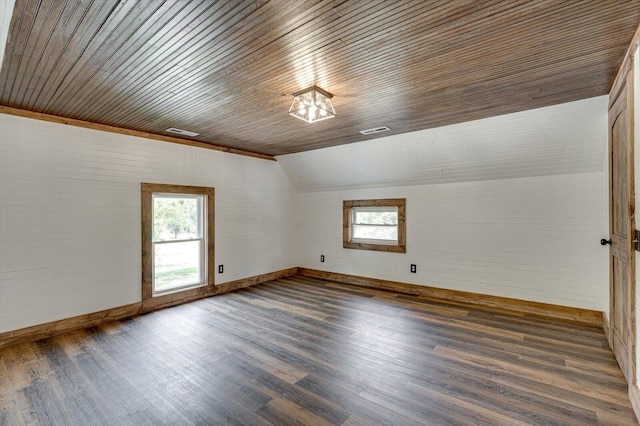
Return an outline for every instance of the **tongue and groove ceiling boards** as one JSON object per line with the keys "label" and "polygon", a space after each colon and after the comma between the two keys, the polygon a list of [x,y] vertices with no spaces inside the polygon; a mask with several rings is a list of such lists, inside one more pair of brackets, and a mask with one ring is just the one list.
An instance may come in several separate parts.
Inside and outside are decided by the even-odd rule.
{"label": "tongue and groove ceiling boards", "polygon": [[[640,20],[640,1],[596,0],[539,1],[535,0],[485,1],[273,0],[269,1],[153,0],[15,0],[0,77],[0,105],[162,135],[172,127],[200,133],[187,139],[270,155],[283,155],[437,127],[607,94],[621,61]],[[309,125],[288,115],[292,93],[315,84],[332,93],[338,117]],[[364,137],[359,130],[388,125],[390,132]]]}

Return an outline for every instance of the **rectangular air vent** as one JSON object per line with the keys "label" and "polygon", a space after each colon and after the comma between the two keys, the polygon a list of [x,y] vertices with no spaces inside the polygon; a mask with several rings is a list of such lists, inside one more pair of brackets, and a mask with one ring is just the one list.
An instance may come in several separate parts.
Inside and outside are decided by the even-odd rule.
{"label": "rectangular air vent", "polygon": [[378,127],[370,129],[368,129],[360,131],[358,132],[364,135],[369,135],[377,133],[384,132],[391,130],[390,128],[386,126],[381,126],[383,127]]}
{"label": "rectangular air vent", "polygon": [[180,129],[176,128],[169,128],[165,131],[172,133],[181,135],[186,136],[190,136],[192,137],[200,135],[197,133]]}

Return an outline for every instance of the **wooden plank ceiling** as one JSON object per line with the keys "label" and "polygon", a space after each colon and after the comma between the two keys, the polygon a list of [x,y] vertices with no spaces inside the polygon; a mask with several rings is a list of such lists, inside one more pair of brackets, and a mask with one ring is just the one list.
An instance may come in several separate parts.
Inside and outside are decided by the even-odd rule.
{"label": "wooden plank ceiling", "polygon": [[[380,126],[390,126],[387,136],[607,94],[640,18],[640,1],[596,0],[427,1],[317,0],[225,1],[199,0],[16,0],[0,77],[0,104],[7,106],[163,135],[169,126],[201,133],[192,140],[266,154],[278,155],[367,140],[357,131]],[[288,115],[291,93],[315,84],[332,93],[338,117],[311,125]]]}

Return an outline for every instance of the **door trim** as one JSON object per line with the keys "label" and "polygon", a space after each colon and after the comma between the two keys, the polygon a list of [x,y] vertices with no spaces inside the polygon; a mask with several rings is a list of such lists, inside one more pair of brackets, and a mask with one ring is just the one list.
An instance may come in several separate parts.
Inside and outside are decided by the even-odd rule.
{"label": "door trim", "polygon": [[[613,242],[613,189],[612,185],[613,147],[612,132],[614,122],[625,108],[629,115],[628,120],[627,136],[629,143],[629,159],[628,163],[629,183],[629,241],[632,242],[635,229],[634,153],[633,126],[633,56],[628,56],[625,60],[620,69],[609,96],[608,122],[609,140],[609,151],[608,155],[609,171],[609,234]],[[629,294],[631,306],[629,316],[629,322],[631,341],[626,343],[628,352],[629,376],[629,388],[631,397],[631,390],[637,383],[636,309],[635,296],[636,289],[635,252],[631,244],[627,248],[621,255],[628,258]],[[612,321],[614,317],[613,313],[615,308],[613,277],[613,254],[609,252],[609,293],[610,297],[609,306],[609,328],[608,339],[610,347],[614,348],[614,335]],[[614,250],[613,243],[610,250]],[[623,96],[623,102],[619,102]]]}

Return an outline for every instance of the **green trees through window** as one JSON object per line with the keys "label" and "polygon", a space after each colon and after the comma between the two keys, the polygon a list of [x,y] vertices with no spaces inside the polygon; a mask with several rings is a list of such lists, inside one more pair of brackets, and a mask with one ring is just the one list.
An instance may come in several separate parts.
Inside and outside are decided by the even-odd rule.
{"label": "green trees through window", "polygon": [[191,236],[195,236],[197,226],[198,212],[196,200],[192,199],[178,198],[154,198],[154,240],[159,240],[168,239],[166,234],[172,234],[174,239],[177,239],[180,234],[187,234]]}
{"label": "green trees through window", "polygon": [[203,235],[204,197],[200,195],[155,193],[153,197],[153,239],[154,261],[153,290],[157,293],[204,284],[204,264],[205,242]]}
{"label": "green trees through window", "polygon": [[142,183],[142,290],[143,308],[162,306],[169,303],[190,298],[196,298],[212,293],[215,289],[213,272],[214,258],[214,188],[193,186]]}

